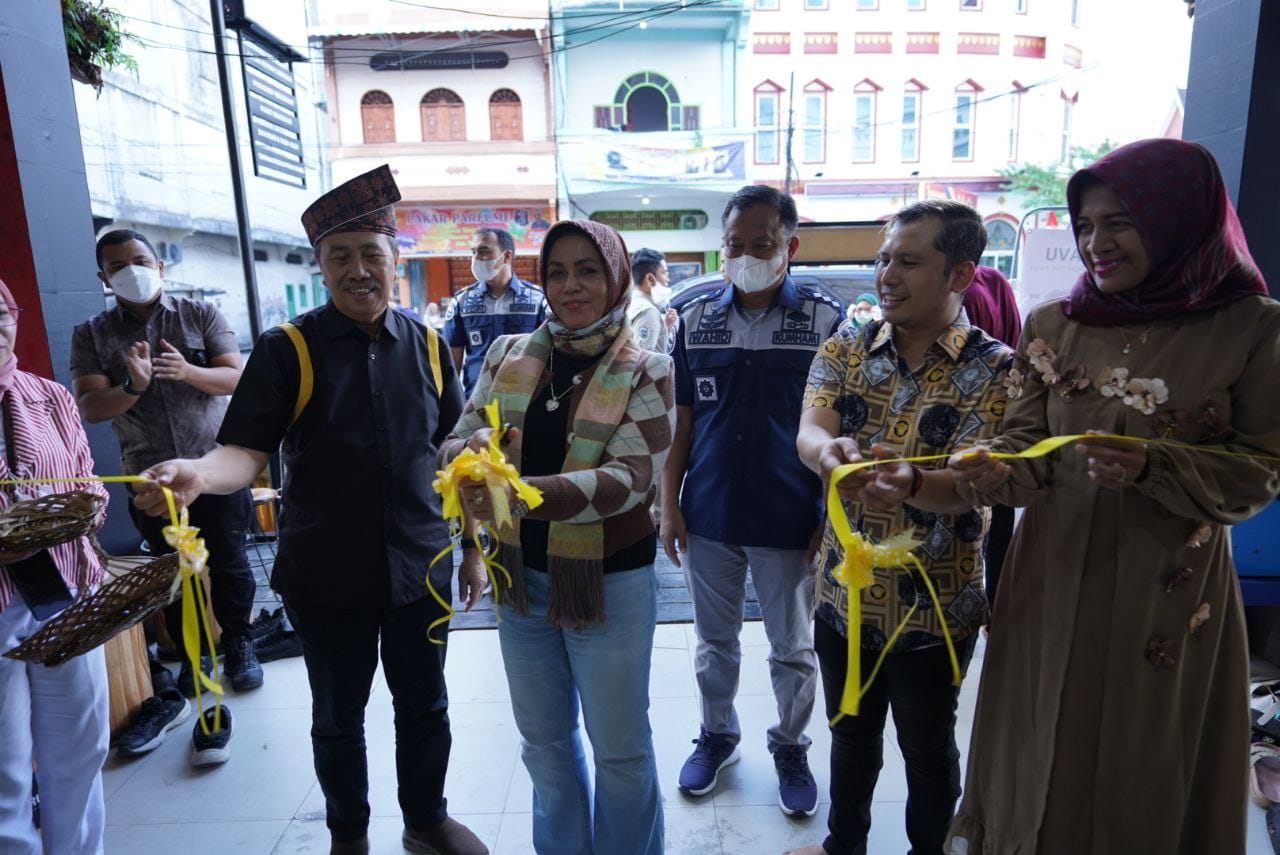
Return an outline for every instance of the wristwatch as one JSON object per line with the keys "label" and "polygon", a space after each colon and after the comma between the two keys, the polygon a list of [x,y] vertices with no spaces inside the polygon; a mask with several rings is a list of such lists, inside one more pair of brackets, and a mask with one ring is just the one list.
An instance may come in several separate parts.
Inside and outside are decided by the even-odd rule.
{"label": "wristwatch", "polygon": [[134,388],[131,376],[126,376],[126,379],[120,388],[127,394],[135,396],[141,396],[146,390],[138,390]]}

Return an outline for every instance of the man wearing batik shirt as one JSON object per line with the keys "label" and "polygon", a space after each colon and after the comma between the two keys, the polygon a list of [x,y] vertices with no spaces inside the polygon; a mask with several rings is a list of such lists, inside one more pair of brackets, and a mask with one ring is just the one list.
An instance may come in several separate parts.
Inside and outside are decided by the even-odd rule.
{"label": "man wearing batik shirt", "polygon": [[[1004,382],[1013,355],[1009,348],[969,324],[961,304],[987,240],[980,216],[972,208],[953,201],[927,201],[908,206],[890,220],[877,260],[876,283],[885,319],[857,329],[847,324],[820,349],[810,371],[797,446],[803,461],[826,481],[837,466],[867,458],[947,455],[999,432],[1006,398]],[[859,714],[842,716],[832,728],[830,833],[822,845],[792,850],[793,855],[849,855],[866,852],[874,789],[882,762],[883,730],[888,710],[892,708],[908,780],[907,831],[913,853],[940,853],[960,790],[959,754],[954,737],[958,692],[943,632],[927,589],[913,571],[876,567],[872,584],[860,592],[861,625],[848,628],[850,591],[833,577],[844,552],[828,521],[819,554],[816,593],[815,645],[822,671],[828,719],[836,719],[846,679],[866,681],[901,621],[909,618],[861,701]],[[983,587],[982,549],[990,512],[963,503],[944,460],[918,466],[900,462],[854,473],[839,484],[852,527],[874,543],[908,531],[920,541],[914,552],[933,585],[963,673],[988,610]],[[848,674],[848,632],[860,641],[860,674]]]}

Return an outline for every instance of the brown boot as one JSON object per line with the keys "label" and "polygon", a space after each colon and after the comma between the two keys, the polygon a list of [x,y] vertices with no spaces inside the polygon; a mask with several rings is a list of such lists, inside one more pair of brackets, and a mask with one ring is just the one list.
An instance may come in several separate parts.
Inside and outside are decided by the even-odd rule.
{"label": "brown boot", "polygon": [[406,827],[402,836],[402,844],[407,851],[421,855],[489,855],[489,850],[471,830],[452,818],[446,818],[442,823],[427,831],[417,831]]}
{"label": "brown boot", "polygon": [[355,840],[347,841],[339,841],[335,840],[331,841],[330,855],[369,855],[370,851],[369,841],[367,836]]}

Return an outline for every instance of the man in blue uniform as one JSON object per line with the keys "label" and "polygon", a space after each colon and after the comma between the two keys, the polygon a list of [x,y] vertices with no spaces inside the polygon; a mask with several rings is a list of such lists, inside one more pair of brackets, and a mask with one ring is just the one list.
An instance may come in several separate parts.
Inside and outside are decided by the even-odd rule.
{"label": "man in blue uniform", "polygon": [[808,371],[816,351],[844,320],[839,305],[811,290],[797,286],[788,276],[788,263],[798,247],[796,206],[791,197],[767,186],[746,186],[731,197],[722,217],[726,275],[732,284],[687,304],[682,310],[673,355],[676,379],[677,429],[662,481],[662,540],[668,556],[686,571],[698,640],[696,671],[701,699],[702,725],[696,748],[680,772],[679,788],[692,796],[712,792],[720,769],[736,761],[741,733],[733,701],[737,690],[746,574],[750,568],[771,648],[769,660],[779,719],[768,731],[767,743],[779,775],[779,803],[786,814],[809,816],[817,811],[817,789],[807,764],[808,737],[804,733],[814,705],[817,667],[810,626],[813,592],[809,557],[819,527],[820,481],[800,460],[794,447]]}
{"label": "man in blue uniform", "polygon": [[545,302],[540,289],[514,275],[515,244],[510,232],[499,228],[482,228],[474,236],[471,270],[477,281],[457,294],[446,317],[443,335],[450,347],[455,365],[462,366],[465,397],[469,398],[490,344],[501,335],[530,333],[541,324],[545,315]]}

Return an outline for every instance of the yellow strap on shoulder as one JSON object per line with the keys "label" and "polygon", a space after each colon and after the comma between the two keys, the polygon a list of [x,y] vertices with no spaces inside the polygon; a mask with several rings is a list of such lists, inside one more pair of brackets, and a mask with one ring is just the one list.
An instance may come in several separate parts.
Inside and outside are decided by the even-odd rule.
{"label": "yellow strap on shoulder", "polygon": [[299,328],[292,323],[286,322],[280,325],[292,342],[297,353],[300,373],[299,389],[290,423],[290,428],[297,421],[312,395],[314,383],[314,373],[306,342]]}
{"label": "yellow strap on shoulder", "polygon": [[443,398],[443,375],[439,349],[439,336],[435,329],[428,325],[424,325],[428,350],[429,363],[438,398]]}

